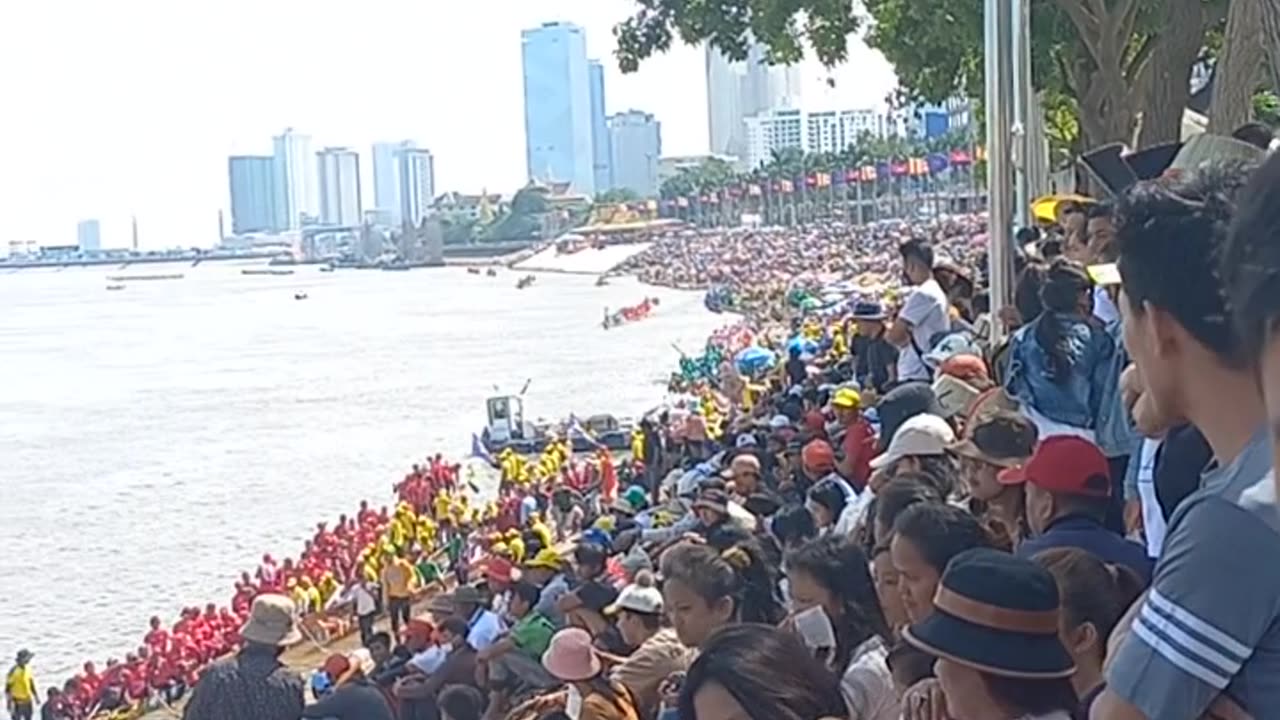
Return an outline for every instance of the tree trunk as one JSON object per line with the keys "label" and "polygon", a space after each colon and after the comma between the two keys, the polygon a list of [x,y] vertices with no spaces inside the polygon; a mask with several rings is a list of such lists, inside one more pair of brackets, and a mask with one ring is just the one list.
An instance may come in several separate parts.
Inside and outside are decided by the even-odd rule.
{"label": "tree trunk", "polygon": [[[1202,0],[1166,0],[1163,28],[1155,39],[1148,58],[1135,60],[1129,76],[1137,85],[1134,89],[1142,104],[1138,110],[1142,115],[1141,127],[1136,147],[1141,149],[1180,140],[1183,115],[1190,96],[1190,79],[1192,66],[1197,58],[1204,40],[1205,24]],[[1261,0],[1237,0],[1232,4],[1256,2]]]}
{"label": "tree trunk", "polygon": [[1131,142],[1138,95],[1134,93],[1125,71],[1127,51],[1139,8],[1139,0],[1119,0],[1113,3],[1102,0],[1057,0],[1058,5],[1071,21],[1080,42],[1080,52],[1063,69],[1078,101],[1081,133],[1088,149],[1110,142]]}
{"label": "tree trunk", "polygon": [[1262,41],[1267,58],[1267,67],[1273,91],[1280,93],[1280,0],[1261,0],[1262,5],[1263,29]]}
{"label": "tree trunk", "polygon": [[1253,118],[1252,97],[1265,54],[1263,44],[1263,0],[1234,0],[1229,8],[1223,46],[1214,69],[1212,94],[1207,132],[1227,135]]}

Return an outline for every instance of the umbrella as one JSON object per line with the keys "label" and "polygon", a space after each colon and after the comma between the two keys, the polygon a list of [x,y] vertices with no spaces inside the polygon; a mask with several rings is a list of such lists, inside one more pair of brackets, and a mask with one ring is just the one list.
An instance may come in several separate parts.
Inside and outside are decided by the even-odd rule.
{"label": "umbrella", "polygon": [[772,367],[776,362],[776,355],[771,351],[765,348],[757,346],[751,346],[739,352],[735,359],[735,364],[740,372],[749,374]]}
{"label": "umbrella", "polygon": [[818,344],[814,341],[798,335],[791,338],[788,342],[787,347],[789,352],[793,350],[798,350],[800,354],[815,354],[818,349]]}

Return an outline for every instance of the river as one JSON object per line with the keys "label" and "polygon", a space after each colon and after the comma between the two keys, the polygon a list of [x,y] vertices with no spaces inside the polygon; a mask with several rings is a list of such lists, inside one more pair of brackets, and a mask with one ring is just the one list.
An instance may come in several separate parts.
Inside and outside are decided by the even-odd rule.
{"label": "river", "polygon": [[[678,356],[671,343],[692,350],[727,319],[705,312],[699,294],[644,287],[629,279],[596,288],[592,277],[545,274],[528,290],[515,290],[515,272],[488,279],[456,268],[407,272],[323,272],[304,266],[289,276],[244,276],[238,264],[210,264],[197,267],[152,266],[124,271],[95,268],[25,271],[0,275],[0,543],[5,612],[0,613],[0,662],[8,662],[20,646],[36,652],[34,668],[42,688],[67,676],[82,660],[120,657],[138,645],[151,614],[172,622],[179,607],[214,601],[225,604],[238,571],[255,567],[262,552],[295,555],[318,521],[353,511],[363,497],[382,505],[410,463],[437,451],[460,456],[485,421],[484,400],[496,390],[514,394],[530,379],[525,406],[528,417],[605,412],[635,416],[661,401]],[[648,320],[605,332],[599,326],[603,308],[637,303],[646,295],[662,298],[661,307]],[[108,274],[185,273],[182,280],[131,282],[122,291],[106,291]]]}

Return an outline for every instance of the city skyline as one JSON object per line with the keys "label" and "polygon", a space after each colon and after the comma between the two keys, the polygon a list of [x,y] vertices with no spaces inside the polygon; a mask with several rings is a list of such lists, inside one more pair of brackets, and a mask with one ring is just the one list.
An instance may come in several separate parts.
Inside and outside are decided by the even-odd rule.
{"label": "city skyline", "polygon": [[[40,110],[8,115],[0,134],[8,155],[0,171],[0,252],[13,240],[58,244],[75,235],[76,222],[89,216],[101,220],[103,248],[130,245],[130,216],[139,216],[143,248],[214,244],[219,210],[231,217],[226,166],[231,155],[273,155],[271,138],[289,126],[311,136],[312,149],[347,145],[366,155],[374,142],[412,137],[434,153],[437,195],[445,191],[511,193],[526,180],[520,31],[554,19],[575,23],[585,29],[587,57],[602,60],[608,115],[638,107],[662,121],[664,154],[693,155],[708,152],[702,48],[681,46],[645,62],[638,73],[622,76],[613,57],[612,26],[635,10],[634,0],[548,0],[535,4],[496,0],[483,6],[440,7],[411,0],[382,0],[366,6],[274,0],[250,5],[246,0],[178,7],[150,0],[126,0],[106,6],[74,0],[54,0],[26,10],[22,32],[7,33],[0,45],[0,63],[29,70],[0,77],[0,88],[14,105]],[[826,88],[826,73],[812,61],[801,66],[806,104],[838,108],[878,106],[893,85],[892,71],[881,57],[858,44],[846,65],[835,70],[836,88]],[[366,210],[376,195],[371,156],[360,163]],[[315,53],[316,37],[349,38],[342,54]],[[333,103],[333,87],[359,88],[353,102]],[[84,113],[84,107],[120,108],[111,112]],[[253,47],[251,54],[230,47]]]}

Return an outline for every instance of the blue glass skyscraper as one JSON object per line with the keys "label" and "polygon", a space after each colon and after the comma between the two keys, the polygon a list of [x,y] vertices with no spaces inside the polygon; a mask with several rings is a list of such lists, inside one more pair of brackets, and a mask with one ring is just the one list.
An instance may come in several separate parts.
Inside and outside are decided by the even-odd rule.
{"label": "blue glass skyscraper", "polygon": [[610,149],[611,135],[609,131],[606,115],[604,68],[600,61],[590,60],[589,67],[592,138],[594,187],[598,194],[614,188],[613,170],[611,163],[612,154]]}
{"label": "blue glass skyscraper", "polygon": [[590,195],[595,193],[594,157],[590,83],[584,30],[570,23],[553,22],[522,32],[527,170],[530,177],[541,181],[567,181],[576,192]]}

